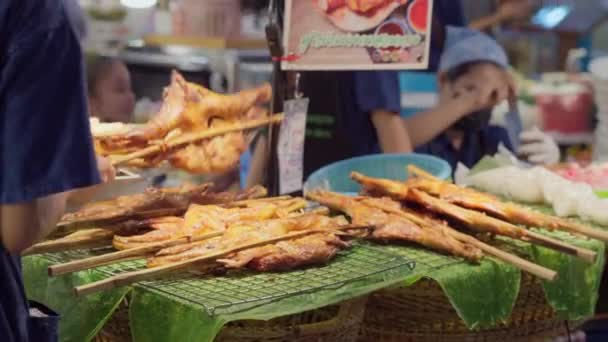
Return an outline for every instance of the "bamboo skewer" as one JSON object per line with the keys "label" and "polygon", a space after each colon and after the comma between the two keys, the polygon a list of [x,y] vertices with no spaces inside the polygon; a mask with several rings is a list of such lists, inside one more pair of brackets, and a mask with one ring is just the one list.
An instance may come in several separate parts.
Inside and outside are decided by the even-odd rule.
{"label": "bamboo skewer", "polygon": [[302,237],[313,234],[324,233],[335,233],[342,235],[339,231],[361,229],[369,229],[369,227],[351,226],[344,226],[331,229],[317,229],[294,232],[280,236],[249,243],[241,244],[231,248],[221,250],[197,257],[192,259],[150,269],[145,269],[137,271],[124,273],[99,281],[76,287],[75,292],[77,296],[81,296],[90,294],[101,291],[129,285],[139,281],[143,281],[190,267],[195,264],[218,259],[237,252],[283,241]]}
{"label": "bamboo skewer", "polygon": [[280,196],[276,197],[272,197],[260,198],[250,199],[232,202],[227,203],[223,206],[232,207],[244,207],[250,204],[269,202],[276,202],[288,200],[293,199],[293,197],[291,196]]}
{"label": "bamboo skewer", "polygon": [[22,253],[23,256],[38,254],[60,252],[68,250],[76,249],[100,247],[109,245],[115,232],[100,229],[96,231],[94,235],[86,235],[80,234],[83,236],[73,237],[68,236],[59,239],[41,242],[29,248]]}
{"label": "bamboo skewer", "polygon": [[214,128],[203,131],[190,134],[185,134],[169,141],[164,146],[160,145],[152,145],[129,154],[111,157],[113,166],[117,166],[133,160],[149,156],[161,152],[164,148],[171,149],[192,143],[233,132],[248,130],[272,124],[280,123],[283,119],[283,114],[276,114],[267,118],[261,119],[250,120],[230,126],[218,128]]}
{"label": "bamboo skewer", "polygon": [[564,253],[574,255],[590,263],[595,262],[597,256],[596,252],[588,249],[575,246],[556,239],[551,238],[547,236],[535,232],[530,231],[529,230],[527,234],[531,241],[530,242],[563,252]]}
{"label": "bamboo skewer", "polygon": [[49,276],[53,277],[97,267],[117,262],[121,262],[128,258],[139,257],[144,257],[148,254],[155,252],[161,249],[188,243],[197,242],[221,236],[224,232],[216,232],[203,235],[190,237],[188,236],[175,239],[168,241],[159,242],[144,246],[110,253],[89,258],[49,266],[48,271]]}
{"label": "bamboo skewer", "polygon": [[[495,257],[520,269],[545,280],[552,281],[557,278],[557,272],[539,265],[517,256],[503,251],[466,234],[460,232],[450,227],[445,226],[447,232],[459,241],[470,244],[478,248],[484,252]],[[424,219],[412,214],[405,212],[402,210],[394,209],[389,207],[374,205],[374,203],[365,203],[376,208],[405,218],[421,226],[427,226],[431,223]]]}
{"label": "bamboo skewer", "polygon": [[558,276],[557,272],[553,270],[534,263],[522,258],[494,247],[466,234],[450,229],[449,232],[452,236],[462,242],[466,242],[480,249],[484,252],[495,257],[520,269],[538,277],[550,281],[554,281]]}

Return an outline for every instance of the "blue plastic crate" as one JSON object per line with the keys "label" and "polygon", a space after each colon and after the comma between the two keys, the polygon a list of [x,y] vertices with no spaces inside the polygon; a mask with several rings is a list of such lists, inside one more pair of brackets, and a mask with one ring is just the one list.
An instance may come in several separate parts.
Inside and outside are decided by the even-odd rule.
{"label": "blue plastic crate", "polygon": [[358,193],[361,187],[358,184],[350,179],[350,174],[353,170],[372,177],[400,180],[406,180],[408,176],[406,166],[412,164],[432,174],[441,179],[448,179],[451,175],[451,167],[446,161],[429,155],[419,154],[377,154],[366,156],[353,158],[337,162],[324,167],[313,173],[308,179],[304,185],[304,192],[320,188],[343,193],[351,194]]}

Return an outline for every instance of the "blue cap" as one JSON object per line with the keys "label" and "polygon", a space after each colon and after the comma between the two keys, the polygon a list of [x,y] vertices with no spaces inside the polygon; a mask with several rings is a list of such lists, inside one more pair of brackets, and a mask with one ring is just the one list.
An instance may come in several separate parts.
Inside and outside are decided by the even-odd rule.
{"label": "blue cap", "polygon": [[439,72],[447,72],[461,65],[474,62],[492,62],[506,69],[509,65],[507,56],[503,48],[491,37],[481,32],[467,28],[447,26],[447,36],[444,51],[441,57],[439,67]]}

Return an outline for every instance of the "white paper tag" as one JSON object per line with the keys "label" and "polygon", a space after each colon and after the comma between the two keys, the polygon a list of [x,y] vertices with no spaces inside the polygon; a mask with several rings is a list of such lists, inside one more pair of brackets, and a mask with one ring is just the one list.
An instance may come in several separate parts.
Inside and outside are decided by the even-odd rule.
{"label": "white paper tag", "polygon": [[277,149],[279,166],[279,190],[280,194],[286,194],[301,190],[303,186],[303,167],[304,145],[306,125],[306,120],[308,109],[309,99],[304,98],[286,101],[284,104],[284,119],[281,125]]}

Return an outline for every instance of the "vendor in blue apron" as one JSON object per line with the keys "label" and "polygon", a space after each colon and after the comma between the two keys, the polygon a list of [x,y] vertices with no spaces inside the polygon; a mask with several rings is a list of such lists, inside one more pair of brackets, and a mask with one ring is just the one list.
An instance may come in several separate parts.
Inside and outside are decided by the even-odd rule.
{"label": "vendor in blue apron", "polygon": [[[541,163],[553,163],[559,160],[559,152],[557,146],[548,136],[537,130],[523,133],[520,137],[521,125],[517,112],[508,113],[507,128],[490,125],[491,114],[494,106],[493,97],[480,96],[482,92],[479,84],[471,83],[468,75],[476,68],[489,64],[506,71],[509,66],[507,57],[503,49],[490,37],[480,32],[466,28],[448,27],[445,48],[440,60],[438,82],[439,103],[430,110],[437,113],[444,112],[452,118],[459,118],[449,128],[438,135],[428,143],[416,148],[417,152],[432,154],[448,161],[455,171],[458,162],[472,168],[483,156],[495,154],[501,144],[511,150],[526,155],[530,161]],[[514,148],[521,140],[525,143],[518,149]]]}
{"label": "vendor in blue apron", "polygon": [[304,179],[320,168],[334,162],[353,157],[379,153],[401,153],[410,152],[412,148],[400,116],[399,89],[397,73],[388,71],[360,72],[325,72],[304,72],[301,77],[300,89],[310,100],[307,122],[304,150]]}
{"label": "vendor in blue apron", "polygon": [[100,182],[99,166],[103,169],[102,175],[107,179],[113,178],[113,169],[105,160],[97,160],[93,151],[87,112],[81,49],[77,38],[68,21],[62,1],[50,0],[5,0],[0,2],[0,102],[0,340],[4,342],[41,342],[57,340],[57,317],[50,309],[38,304],[29,305],[26,299],[21,274],[19,254],[52,231],[69,201],[87,195],[92,186]]}

